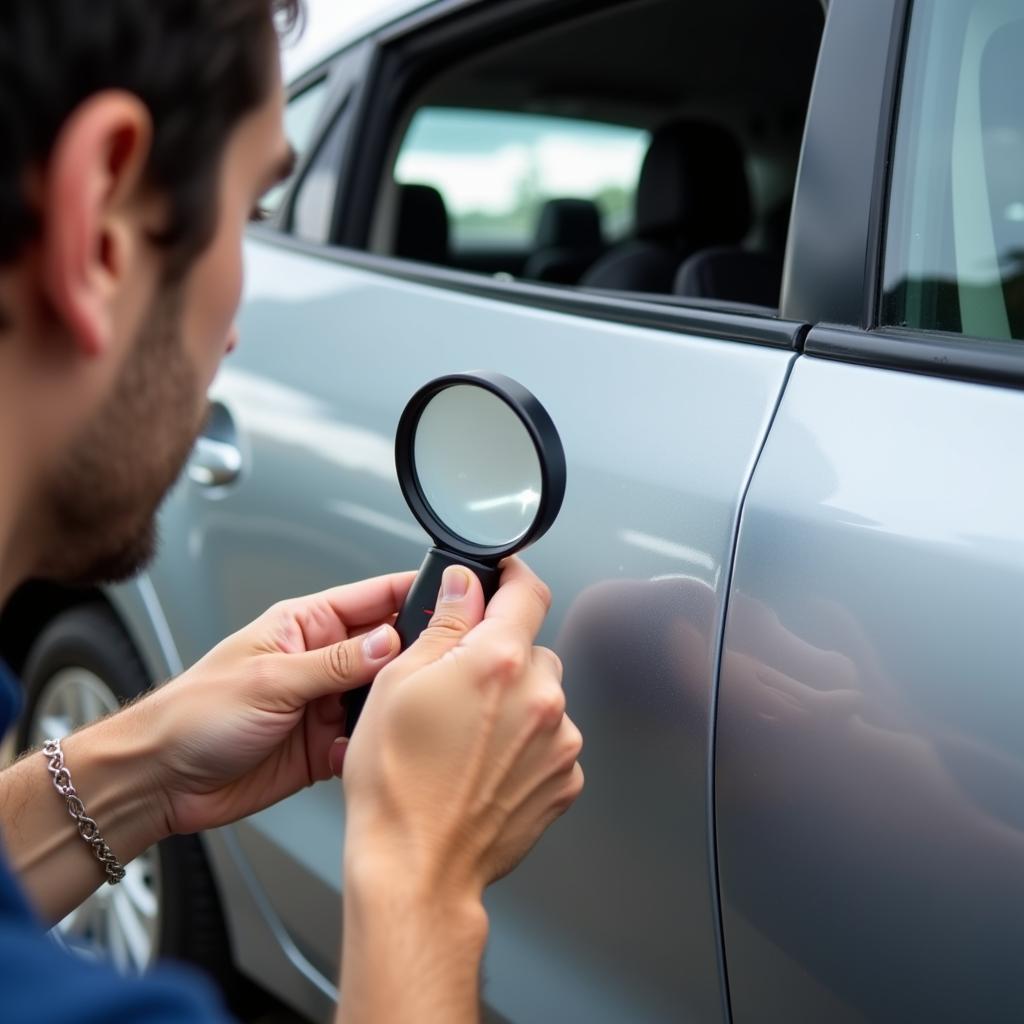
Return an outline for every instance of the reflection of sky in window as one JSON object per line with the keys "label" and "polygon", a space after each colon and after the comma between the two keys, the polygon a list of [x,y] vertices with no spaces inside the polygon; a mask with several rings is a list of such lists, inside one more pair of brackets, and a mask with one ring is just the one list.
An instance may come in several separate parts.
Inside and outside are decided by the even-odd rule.
{"label": "reflection of sky in window", "polygon": [[457,216],[475,212],[499,215],[511,211],[521,202],[525,189],[548,198],[566,196],[593,198],[607,188],[620,188],[633,193],[649,139],[648,132],[619,126],[544,116],[491,111],[425,109],[416,114],[396,165],[395,176],[398,181],[431,184],[442,192],[450,212]]}

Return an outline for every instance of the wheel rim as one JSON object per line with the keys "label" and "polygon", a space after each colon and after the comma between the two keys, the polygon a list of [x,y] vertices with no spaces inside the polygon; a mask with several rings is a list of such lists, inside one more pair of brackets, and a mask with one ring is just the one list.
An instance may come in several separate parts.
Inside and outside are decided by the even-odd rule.
{"label": "wheel rim", "polygon": [[[124,972],[137,974],[149,966],[156,956],[161,920],[160,904],[161,886],[159,855],[155,847],[125,866],[126,876],[117,886],[102,885],[98,891],[56,925],[52,932],[64,945],[87,957],[108,959]],[[100,717],[118,710],[119,701],[108,685],[95,673],[80,667],[70,667],[55,673],[44,686],[36,705],[30,730],[30,742],[36,747],[51,738],[63,738],[76,729]]]}

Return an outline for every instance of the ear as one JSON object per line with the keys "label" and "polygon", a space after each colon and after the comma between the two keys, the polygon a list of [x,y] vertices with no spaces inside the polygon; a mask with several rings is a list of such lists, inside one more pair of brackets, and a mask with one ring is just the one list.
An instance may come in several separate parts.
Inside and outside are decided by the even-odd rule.
{"label": "ear", "polygon": [[49,301],[81,352],[91,357],[100,354],[111,345],[114,334],[114,307],[118,292],[128,282],[140,248],[145,244],[144,174],[150,151],[153,125],[148,110],[138,98],[125,92],[110,91],[96,94],[79,106],[61,128],[42,177],[43,223],[42,247],[44,284]]}

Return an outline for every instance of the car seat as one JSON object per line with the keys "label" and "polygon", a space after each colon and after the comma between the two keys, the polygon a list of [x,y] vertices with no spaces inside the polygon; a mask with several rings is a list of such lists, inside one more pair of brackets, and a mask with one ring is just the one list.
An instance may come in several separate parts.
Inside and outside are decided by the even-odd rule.
{"label": "car seat", "polygon": [[681,296],[757,304],[775,309],[779,306],[791,201],[779,205],[764,221],[762,227],[763,240],[767,247],[762,250],[746,250],[738,246],[715,246],[690,255],[678,270],[673,287],[674,294]]}
{"label": "car seat", "polygon": [[615,246],[583,275],[580,285],[606,289],[670,293],[679,266],[690,254],[705,247],[739,242],[750,229],[751,205],[743,154],[735,138],[722,126],[705,121],[679,120],[665,124],[655,132],[642,166],[636,196],[634,239]]}
{"label": "car seat", "polygon": [[775,308],[779,305],[783,268],[783,255],[775,252],[749,251],[731,246],[708,248],[692,255],[681,266],[675,278],[673,293],[680,296],[755,304]]}
{"label": "car seat", "polygon": [[444,265],[450,263],[449,236],[449,221],[444,199],[438,190],[430,186],[419,184],[403,184],[399,189],[393,251],[394,255],[402,258]]}
{"label": "car seat", "polygon": [[532,280],[563,284],[575,284],[587,268],[592,265],[604,250],[599,210],[593,201],[575,198],[561,198],[548,201],[541,210],[533,250],[524,267],[523,277]]}

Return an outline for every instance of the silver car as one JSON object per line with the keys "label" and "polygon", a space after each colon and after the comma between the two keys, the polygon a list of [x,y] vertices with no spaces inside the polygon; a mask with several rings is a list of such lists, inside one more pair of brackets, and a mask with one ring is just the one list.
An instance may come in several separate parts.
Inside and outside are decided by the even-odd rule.
{"label": "silver car", "polygon": [[[301,166],[250,236],[241,347],[215,382],[211,421],[162,516],[162,553],[144,577],[106,593],[28,586],[0,622],[0,648],[30,689],[22,743],[68,729],[172,675],[280,598],[419,564],[428,541],[400,498],[391,448],[405,400],[432,376],[483,367],[516,377],[539,396],[562,431],[570,476],[561,518],[528,557],[556,595],[543,639],[563,656],[570,711],[586,736],[587,793],[519,870],[490,892],[485,1014],[512,1022],[1024,1020],[1024,431],[1024,0],[438,0],[334,40],[292,81],[288,118]],[[309,1018],[326,1019],[335,1000],[344,811],[337,785],[321,784],[228,829],[173,840],[134,864],[127,884],[62,922],[66,941],[98,943],[129,969],[164,953],[196,960],[231,986],[248,977]]]}

